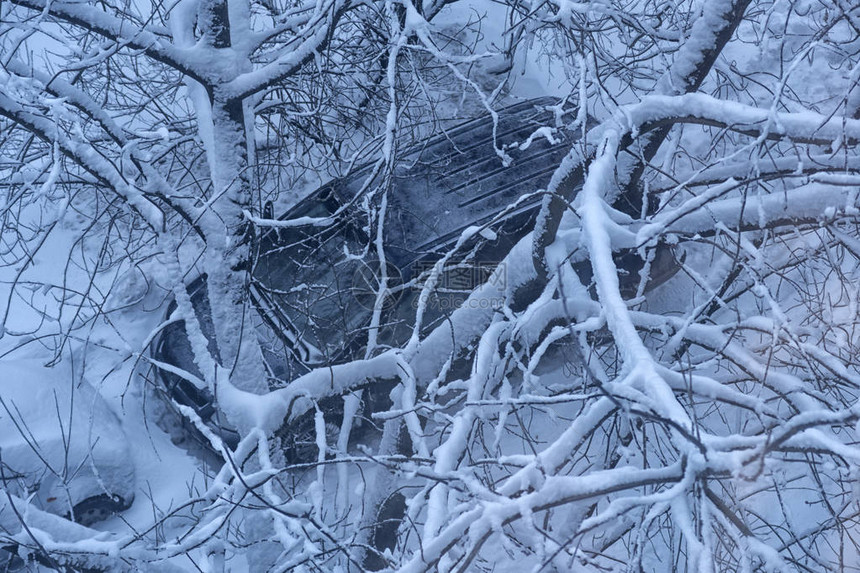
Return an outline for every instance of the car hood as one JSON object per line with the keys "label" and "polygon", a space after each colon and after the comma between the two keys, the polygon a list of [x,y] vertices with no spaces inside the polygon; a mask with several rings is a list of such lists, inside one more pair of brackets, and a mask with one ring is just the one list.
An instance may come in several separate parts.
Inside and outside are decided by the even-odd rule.
{"label": "car hood", "polygon": [[88,498],[106,494],[127,506],[134,497],[134,470],[129,453],[127,439],[116,416],[92,386],[65,366],[48,368],[35,361],[0,361],[0,457],[4,486],[20,495],[34,494],[33,503],[44,510],[60,515],[69,514],[72,507]]}

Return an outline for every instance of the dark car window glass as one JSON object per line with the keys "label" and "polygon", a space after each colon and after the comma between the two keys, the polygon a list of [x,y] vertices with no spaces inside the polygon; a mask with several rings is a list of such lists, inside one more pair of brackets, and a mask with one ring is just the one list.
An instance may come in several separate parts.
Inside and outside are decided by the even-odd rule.
{"label": "dark car window glass", "polygon": [[[370,313],[357,301],[352,292],[352,279],[361,262],[362,247],[348,221],[342,220],[327,228],[307,227],[282,229],[270,232],[269,242],[264,240],[254,274],[259,290],[267,299],[268,311],[276,314],[279,321],[287,327],[277,341],[269,337],[269,352],[286,356],[292,355],[309,364],[325,364],[335,360],[342,355],[348,345],[358,336]],[[316,213],[317,209],[309,209],[306,216],[328,216],[327,212]],[[279,343],[292,348],[292,353],[280,350]]]}

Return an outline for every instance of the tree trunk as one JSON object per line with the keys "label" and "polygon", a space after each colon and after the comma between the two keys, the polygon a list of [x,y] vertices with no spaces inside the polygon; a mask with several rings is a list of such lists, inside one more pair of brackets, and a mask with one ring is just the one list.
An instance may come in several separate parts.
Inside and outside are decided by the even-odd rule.
{"label": "tree trunk", "polygon": [[205,26],[202,34],[211,41],[210,48],[217,59],[223,55],[236,64],[220,67],[220,73],[207,88],[209,109],[197,110],[200,129],[211,134],[210,140],[201,132],[207,148],[212,185],[211,207],[222,224],[204,229],[206,248],[204,266],[220,365],[231,372],[230,380],[239,389],[262,394],[268,390],[259,347],[254,331],[248,294],[252,254],[250,237],[251,229],[243,214],[243,210],[250,210],[253,196],[249,174],[249,161],[246,139],[254,134],[247,134],[242,99],[226,97],[215,82],[223,84],[243,71],[241,63],[248,59],[232,47],[230,14],[231,8],[226,0],[207,3],[201,23]]}

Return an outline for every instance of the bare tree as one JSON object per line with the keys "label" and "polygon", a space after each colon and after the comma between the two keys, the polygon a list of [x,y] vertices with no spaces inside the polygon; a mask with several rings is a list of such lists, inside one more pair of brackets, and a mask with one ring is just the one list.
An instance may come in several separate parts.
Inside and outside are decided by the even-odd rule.
{"label": "bare tree", "polygon": [[[433,473],[409,506],[409,517],[422,519],[421,549],[408,556],[403,570],[492,568],[496,558],[487,541],[539,569],[845,570],[857,564],[854,490],[840,477],[854,474],[856,407],[848,330],[833,339],[833,308],[850,304],[848,269],[857,268],[850,246],[856,202],[853,194],[856,64],[856,16],[844,7],[713,2],[680,11],[648,3],[600,7],[546,4],[532,22],[550,23],[565,39],[567,63],[578,63],[579,90],[571,95],[600,121],[571,153],[555,174],[534,235],[535,275],[518,277],[525,292],[511,300],[521,314],[486,316],[486,329],[460,344],[478,348],[459,409],[445,417],[431,394],[413,406],[434,414],[441,445],[435,451]],[[671,244],[683,276],[643,298],[654,245]],[[619,285],[625,249],[637,249],[645,260],[640,287],[631,301]],[[566,379],[533,375],[557,344],[566,345],[574,363]],[[594,284],[583,283],[575,262],[589,260]],[[525,252],[514,250],[507,262],[511,269]],[[548,432],[547,415],[565,420]],[[810,98],[809,84],[829,83]],[[504,434],[516,435],[506,450]]]}
{"label": "bare tree", "polygon": [[[170,4],[3,3],[2,7],[3,83],[0,106],[3,123],[4,262],[11,275],[0,335],[48,344],[58,361],[70,345],[99,343],[137,359],[146,358],[147,343],[165,326],[182,320],[192,346],[196,371],[182,372],[182,377],[215,398],[222,413],[245,437],[237,452],[217,443],[225,458],[224,479],[244,491],[195,525],[172,554],[223,541],[219,530],[242,546],[254,540],[228,527],[234,502],[252,494],[278,531],[310,518],[313,542],[333,539],[322,523],[303,512],[285,514],[276,490],[245,481],[241,468],[276,475],[267,439],[280,422],[262,420],[255,397],[270,390],[254,328],[248,290],[256,254],[257,228],[276,223],[260,216],[264,199],[286,204],[297,197],[290,185],[321,180],[340,169],[378,156],[377,172],[391,168],[398,143],[413,129],[426,132],[422,111],[438,96],[439,75],[459,75],[425,32],[425,50],[405,53],[414,29],[401,6],[368,3],[188,2]],[[123,288],[117,277],[130,268],[169,289],[178,309],[137,348],[123,348],[123,332],[116,331],[117,341],[94,341],[88,336],[97,320],[110,319],[117,297],[110,291]],[[205,336],[185,285],[202,273],[206,278],[211,340]],[[43,254],[67,267],[48,280],[32,278]],[[17,330],[17,306],[31,308],[46,319]],[[61,544],[36,547],[41,553],[66,553],[57,563],[74,562]],[[474,59],[457,47],[450,60],[466,65]],[[422,18],[432,19],[444,4],[422,6]],[[150,540],[147,534],[121,545],[135,547]],[[157,548],[142,559],[160,559]],[[454,41],[443,31],[439,44]],[[192,500],[187,507],[198,507],[205,500]]]}
{"label": "bare tree", "polygon": [[[3,117],[4,255],[17,273],[11,297],[27,291],[27,269],[71,208],[87,216],[80,242],[103,241],[98,259],[61,285],[60,341],[63,345],[99,308],[100,273],[113,266],[162,256],[178,310],[167,322],[184,320],[198,372],[177,372],[215,397],[220,410],[242,435],[233,449],[185,409],[225,460],[209,490],[176,511],[194,516],[160,540],[145,532],[126,538],[89,541],[82,553],[121,556],[131,567],[180,555],[200,555],[213,569],[241,561],[256,569],[447,571],[493,570],[506,560],[534,570],[851,570],[860,560],[857,542],[857,281],[859,262],[856,146],[860,137],[860,10],[846,2],[506,2],[505,34],[491,40],[500,88],[486,91],[471,68],[485,55],[468,27],[455,38],[432,21],[453,8],[434,2],[180,2],[168,7],[24,1],[0,4],[3,72],[0,111]],[[428,308],[418,303],[408,334],[388,348],[380,343],[382,298],[394,287],[381,279],[363,353],[269,388],[248,296],[257,238],[264,227],[331,226],[331,219],[276,222],[260,205],[270,199],[283,206],[286,187],[304,175],[313,181],[371,159],[369,183],[352,206],[368,219],[366,251],[386,268],[383,242],[387,186],[405,143],[424,133],[451,77],[489,109],[525,66],[539,60],[567,77],[570,89],[541,133],[573,129],[581,134],[553,174],[531,232],[501,259],[507,284],[482,283],[444,321],[427,327]],[[361,389],[390,387],[390,405],[373,413],[382,437],[358,451],[346,448]],[[319,452],[315,463],[286,464],[275,438],[311,412]],[[425,302],[449,267],[462,264],[480,231],[471,227],[409,287]],[[204,273],[215,341],[205,338],[185,283]],[[345,395],[334,457],[327,457],[325,400]],[[75,548],[55,539],[41,547],[59,562]],[[500,296],[502,305],[470,304]]]}

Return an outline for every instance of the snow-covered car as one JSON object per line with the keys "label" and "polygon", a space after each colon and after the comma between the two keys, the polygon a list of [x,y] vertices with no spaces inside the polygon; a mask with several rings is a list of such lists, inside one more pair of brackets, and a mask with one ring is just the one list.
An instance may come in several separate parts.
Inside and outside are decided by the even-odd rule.
{"label": "snow-covered car", "polygon": [[[559,104],[554,98],[539,98],[515,104],[498,111],[496,124],[487,116],[455,126],[406,150],[386,185],[372,163],[356,169],[346,178],[334,180],[314,192],[279,218],[283,220],[330,220],[334,224],[280,227],[262,231],[257,238],[258,253],[250,292],[259,317],[258,333],[273,386],[285,384],[311,370],[362,356],[381,274],[378,253],[367,247],[376,228],[368,225],[369,209],[353,208],[366,189],[386,189],[383,228],[386,284],[393,294],[383,302],[377,345],[402,345],[412,331],[416,306],[425,305],[423,328],[429,330],[465,301],[473,288],[493,280],[504,290],[505,269],[498,266],[504,255],[530,231],[549,180],[580,133],[561,128],[549,130],[555,119],[551,107]],[[169,400],[192,408],[228,441],[237,437],[223,422],[215,422],[215,409],[209,392],[172,373],[161,370],[162,391]],[[151,349],[156,360],[197,373],[182,322],[167,326]],[[288,459],[299,460],[316,451],[311,418],[281,433]],[[204,276],[188,287],[205,335],[213,337]],[[450,260],[429,299],[420,300],[422,281],[435,263],[458,243],[458,254]],[[365,401],[384,400],[387,389],[377,384],[377,396],[365,394]],[[272,206],[266,205],[263,218],[273,219]],[[371,200],[378,207],[383,201],[379,192]],[[467,241],[462,240],[467,229],[475,231]],[[339,398],[327,406],[337,409]]]}
{"label": "snow-covered car", "polygon": [[[0,486],[4,495],[27,500],[35,509],[62,517],[83,525],[89,525],[130,507],[134,498],[135,474],[126,439],[117,417],[97,391],[85,380],[72,374],[71,369],[62,365],[50,368],[30,360],[5,361],[0,361]],[[17,532],[8,529],[21,526],[17,516],[10,515],[11,505],[6,504],[0,517],[0,546],[6,545]]]}
{"label": "snow-covered car", "polygon": [[[559,103],[551,97],[521,102],[499,111],[497,125],[487,116],[458,125],[422,142],[403,153],[390,181],[384,225],[387,283],[390,288],[421,276],[458,238],[467,226],[486,225],[463,250],[473,254],[470,265],[450,275],[427,303],[426,323],[430,327],[461,301],[465,292],[491,277],[504,253],[528,231],[541,197],[533,193],[544,187],[569,147],[562,142],[575,136],[561,128],[548,138],[545,126],[553,122],[549,106]],[[314,368],[345,361],[361,352],[374,303],[380,267],[376,253],[367,253],[368,237],[366,214],[349,207],[363,189],[379,186],[373,165],[367,165],[318,189],[279,218],[335,218],[334,225],[269,229],[258,236],[258,255],[250,291],[259,316],[258,332],[273,385],[284,384]],[[209,392],[164,369],[157,374],[167,401],[191,407],[229,443],[238,437],[217,415]],[[404,289],[386,302],[380,344],[395,344],[410,330],[418,289]],[[156,339],[151,352],[157,360],[197,373],[183,323],[172,323]],[[212,328],[204,276],[188,285],[202,328],[211,341]],[[315,447],[310,420],[306,428],[294,428],[284,436],[288,458],[302,458],[297,452]],[[274,218],[271,206],[267,205],[263,217]],[[523,197],[517,208],[506,211],[506,207]],[[547,139],[562,140],[553,145]]]}

